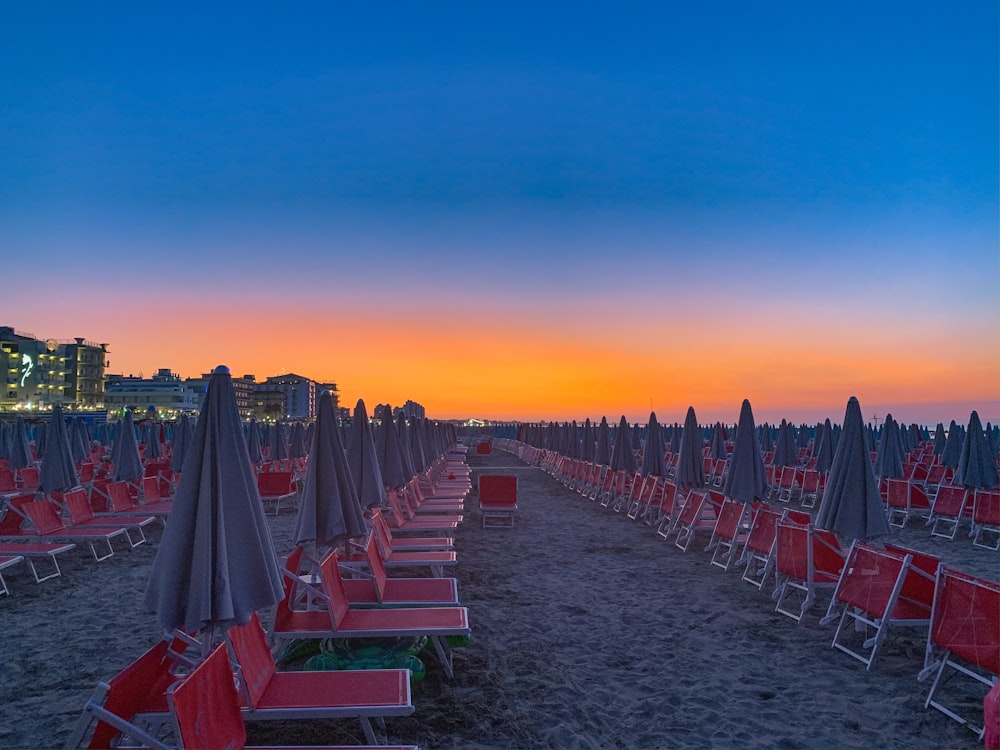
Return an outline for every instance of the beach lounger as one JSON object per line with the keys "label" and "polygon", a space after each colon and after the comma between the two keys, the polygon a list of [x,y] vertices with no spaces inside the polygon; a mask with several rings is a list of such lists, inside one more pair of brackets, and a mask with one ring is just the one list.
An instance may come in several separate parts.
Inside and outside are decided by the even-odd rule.
{"label": "beach lounger", "polygon": [[822,496],[825,483],[825,474],[821,474],[817,469],[806,469],[803,473],[800,499],[802,507],[807,508],[813,508],[818,504]]}
{"label": "beach lounger", "polygon": [[741,580],[751,583],[760,590],[774,566],[777,525],[783,514],[764,505],[758,511],[753,517],[743,554],[738,562],[746,564]]}
{"label": "beach lounger", "polygon": [[172,503],[163,501],[139,504],[132,492],[132,486],[126,482],[110,482],[106,487],[108,502],[108,510],[100,513],[95,506],[94,510],[97,516],[107,515],[112,517],[129,515],[146,517],[151,516],[159,519],[164,523],[172,507]]}
{"label": "beach lounger", "polygon": [[0,595],[9,595],[10,591],[2,574],[3,570],[25,561],[24,555],[13,555],[0,552]]}
{"label": "beach lounger", "polygon": [[[62,575],[57,556],[76,549],[75,543],[6,542],[0,542],[0,555],[22,557],[33,574],[35,582],[39,583]],[[51,566],[49,572],[40,574],[38,568],[37,561],[48,560]]]}
{"label": "beach lounger", "polygon": [[718,566],[728,571],[731,565],[740,557],[739,552],[741,546],[745,543],[750,531],[754,510],[749,504],[725,498],[719,512],[715,527],[709,543],[705,550],[714,552],[709,564]]}
{"label": "beach lounger", "polygon": [[[832,532],[815,528],[810,524],[804,524],[789,520],[778,521],[775,549],[776,588],[772,596],[777,601],[775,610],[800,622],[807,611],[815,602],[818,591],[822,589],[835,589],[839,582],[844,563],[844,556],[836,536]],[[798,609],[793,609],[789,606],[794,600],[799,603]]]}
{"label": "beach lounger", "polygon": [[[17,510],[24,514],[23,522],[27,521],[31,526],[23,526],[16,532],[5,530],[0,540],[11,541],[22,539],[26,541],[86,543],[89,547],[95,560],[100,561],[106,560],[114,555],[111,539],[125,534],[125,528],[102,529],[98,528],[75,529],[64,524],[50,500],[29,500],[21,503]],[[102,543],[108,549],[106,554],[98,552],[98,548]],[[15,509],[12,503],[9,508]]]}
{"label": "beach lounger", "polygon": [[714,530],[722,500],[713,497],[711,491],[690,491],[676,523],[676,533],[675,546],[686,553],[696,533],[700,531],[710,532]]}
{"label": "beach lounger", "polygon": [[91,506],[86,491],[82,488],[77,488],[62,495],[60,504],[68,511],[72,528],[77,529],[87,528],[106,529],[123,529],[127,540],[132,549],[148,541],[144,532],[145,527],[155,522],[156,518],[152,516],[131,516],[127,515],[119,516],[108,515],[96,516]]}
{"label": "beach lounger", "polygon": [[[443,577],[443,568],[456,566],[457,562],[456,553],[452,550],[412,550],[387,548],[385,544],[376,543],[374,547],[378,552],[386,568],[394,569],[401,568],[418,568],[427,567],[433,577]],[[367,568],[367,561],[364,555],[359,552],[355,551],[346,565],[362,569]]]}
{"label": "beach lounger", "polygon": [[513,528],[515,523],[515,516],[518,509],[517,498],[518,481],[517,476],[481,474],[478,479],[479,505],[483,528]]}
{"label": "beach lounger", "polygon": [[425,514],[418,517],[411,509],[408,503],[400,501],[398,492],[391,490],[387,490],[386,496],[390,512],[386,518],[395,533],[409,533],[454,532],[461,521],[461,518],[440,514]]}
{"label": "beach lounger", "polygon": [[887,496],[888,520],[891,525],[902,529],[911,517],[919,517],[927,519],[931,512],[930,502],[921,484],[914,483],[904,479],[888,479],[887,484]]}
{"label": "beach lounger", "polygon": [[[345,591],[350,605],[354,607],[378,606],[405,607],[436,606],[458,606],[457,579],[432,577],[424,578],[389,578],[373,541],[369,539],[363,549],[369,566],[363,577],[347,577],[342,576]],[[322,583],[312,572],[318,570],[318,563],[306,557],[301,547],[297,547],[286,557],[285,574],[295,576],[302,590],[293,593],[297,603],[304,595],[307,606],[316,606],[325,601]],[[357,576],[358,568],[351,568],[349,572]],[[309,564],[302,570],[304,558]]]}
{"label": "beach lounger", "polygon": [[936,493],[927,523],[932,526],[931,532],[932,536],[954,539],[966,511],[970,498],[971,492],[964,487],[951,485],[941,485]]}
{"label": "beach lounger", "polygon": [[438,658],[448,678],[454,677],[450,647],[445,639],[449,636],[467,636],[471,634],[467,609],[463,607],[381,608],[351,608],[339,569],[339,554],[333,551],[320,564],[320,574],[328,606],[322,610],[291,610],[287,589],[296,585],[286,578],[286,598],[276,605],[272,638],[279,643],[286,640],[304,638],[364,638],[426,636],[431,640]]}
{"label": "beach lounger", "polygon": [[426,536],[410,536],[394,535],[383,513],[377,508],[373,508],[368,515],[369,525],[387,555],[391,550],[406,551],[447,551],[454,549],[454,537],[450,535]]}
{"label": "beach lounger", "polygon": [[673,481],[665,480],[662,485],[663,489],[660,497],[659,512],[657,523],[657,535],[664,539],[668,538],[673,529],[683,505],[684,496],[679,492],[679,488]]}
{"label": "beach lounger", "polygon": [[282,471],[262,472],[257,475],[257,485],[261,500],[265,507],[273,502],[275,516],[279,515],[283,502],[287,501],[290,506],[297,493],[297,489],[294,483],[292,470]]}
{"label": "beach lounger", "polygon": [[973,545],[982,548],[994,551],[1000,549],[1000,492],[977,489],[975,492],[973,517],[974,531]]}
{"label": "beach lounger", "polygon": [[[957,713],[967,705],[966,689],[985,686],[978,700],[980,707],[986,694],[1000,677],[1000,585],[941,565],[939,569],[928,644],[929,664],[919,675],[921,680],[934,676],[924,707],[933,707],[961,724],[967,725],[981,740],[985,729],[974,723],[975,717]],[[950,697],[961,694],[961,699],[945,704],[940,692],[947,686],[951,686]],[[951,678],[967,677],[975,682],[959,680],[960,686],[956,690]],[[956,707],[955,702],[963,704]]]}
{"label": "beach lounger", "polygon": [[[930,623],[934,576],[913,565],[913,555],[901,548],[883,549],[856,540],[849,552],[827,614],[819,623],[824,624],[839,620],[832,642],[833,647],[861,661],[868,671],[872,670],[890,626],[927,627]],[[910,590],[905,589],[909,580]]]}

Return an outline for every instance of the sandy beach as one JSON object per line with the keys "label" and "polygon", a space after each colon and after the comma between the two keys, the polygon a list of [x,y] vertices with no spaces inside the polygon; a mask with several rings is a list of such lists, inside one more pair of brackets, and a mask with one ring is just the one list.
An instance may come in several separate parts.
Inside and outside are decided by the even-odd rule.
{"label": "sandy beach", "polygon": [[[818,625],[829,593],[801,624],[775,612],[769,593],[741,581],[739,573],[711,566],[701,536],[686,554],[656,536],[654,529],[598,507],[507,452],[495,451],[487,456],[468,455],[473,471],[518,475],[520,512],[514,530],[483,530],[473,489],[466,501],[467,519],[456,535],[460,600],[469,609],[474,638],[455,654],[456,679],[449,681],[429,657],[427,677],[413,688],[415,714],[387,721],[390,740],[434,748],[908,748],[977,748],[975,735],[938,712],[922,708],[929,684],[916,682],[926,640],[922,632],[891,631],[875,670],[866,674],[863,665],[830,647],[834,627]],[[160,532],[150,543],[130,551],[119,546],[113,559],[96,564],[82,547],[63,559],[63,576],[37,585],[23,567],[4,572],[12,594],[0,600],[4,626],[0,662],[0,748],[63,747],[98,679],[108,679],[156,641],[160,633],[142,600]],[[996,581],[1000,569],[997,553],[974,548],[963,532],[953,541],[933,538],[919,521],[895,536],[896,542],[938,555],[949,565]],[[261,722],[250,727],[248,741],[260,744],[363,743],[355,721]],[[291,512],[269,520],[276,551],[288,553],[296,517]]]}

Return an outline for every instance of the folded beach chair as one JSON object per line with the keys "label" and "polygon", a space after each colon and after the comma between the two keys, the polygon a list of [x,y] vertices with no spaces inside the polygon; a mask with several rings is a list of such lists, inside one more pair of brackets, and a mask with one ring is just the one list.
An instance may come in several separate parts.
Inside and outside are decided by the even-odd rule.
{"label": "folded beach chair", "polygon": [[449,636],[467,636],[471,634],[466,607],[374,608],[351,608],[339,569],[339,554],[333,551],[320,564],[320,575],[326,597],[326,608],[322,610],[291,610],[288,589],[296,584],[286,578],[286,598],[275,606],[274,625],[271,637],[278,643],[291,639],[308,638],[364,638],[425,636],[430,639],[447,677],[454,677],[450,647],[445,639]]}
{"label": "folded beach chair", "polygon": [[856,540],[849,552],[827,614],[819,623],[826,624],[839,619],[831,645],[864,663],[868,671],[872,670],[890,626],[927,627],[930,623],[934,576],[913,565],[913,555],[901,548],[883,549]]}
{"label": "folded beach chair", "polygon": [[123,529],[127,540],[132,549],[148,541],[143,529],[156,521],[154,516],[116,516],[108,515],[96,516],[92,508],[85,490],[81,487],[63,494],[59,503],[68,511],[72,528],[77,529],[87,528],[104,529]]}
{"label": "folded beach chair", "polygon": [[293,480],[292,470],[282,471],[262,472],[257,475],[257,485],[261,500],[265,507],[273,503],[275,516],[279,515],[283,502],[291,506],[297,494],[297,488]]}
{"label": "folded beach chair", "polygon": [[[398,669],[324,671],[278,671],[267,642],[267,637],[255,612],[247,625],[231,627],[226,633],[226,640],[237,675],[243,719],[247,721],[357,718],[361,723],[367,742],[374,745],[379,743],[371,724],[373,718],[384,728],[384,717],[411,715],[414,709],[410,694],[410,670]],[[232,669],[228,669],[228,677],[232,683]]]}
{"label": "folded beach chair", "polygon": [[454,532],[462,519],[453,516],[441,514],[424,514],[417,516],[406,502],[402,502],[397,491],[387,489],[386,498],[391,512],[385,517],[395,533],[415,533]]}
{"label": "folded beach chair", "polygon": [[752,505],[737,501],[726,497],[719,511],[712,537],[705,551],[713,551],[710,563],[726,570],[740,557],[739,550],[744,545],[749,534],[755,509]]}
{"label": "folded beach chair", "polygon": [[[806,612],[815,602],[817,592],[822,589],[836,589],[844,564],[844,555],[834,532],[814,528],[811,524],[804,524],[789,520],[778,521],[775,548],[776,589],[771,597],[777,600],[775,610],[800,622]],[[797,610],[790,608],[791,601],[796,601],[800,604]]]}
{"label": "folded beach chair", "polygon": [[518,509],[517,498],[518,481],[516,476],[481,474],[478,479],[479,505],[483,528],[514,528],[515,516]]}
{"label": "folded beach chair", "polygon": [[909,519],[914,516],[926,519],[930,515],[931,509],[930,502],[921,484],[911,482],[905,479],[887,479],[887,496],[888,518],[890,525],[900,528],[904,527]]}
{"label": "folded beach chair", "polygon": [[676,533],[675,546],[686,553],[696,533],[701,531],[710,533],[714,530],[718,516],[718,511],[722,503],[722,496],[712,491],[689,491],[675,527]]}
{"label": "folded beach chair", "polygon": [[[928,665],[920,674],[920,680],[935,675],[924,708],[933,707],[961,724],[966,725],[982,739],[984,728],[974,723],[975,717],[957,713],[968,705],[967,690],[984,686],[976,701],[982,707],[985,695],[1000,678],[1000,585],[941,565],[938,573],[928,646]],[[942,702],[941,691],[949,685],[950,706]],[[975,682],[961,681],[957,689],[951,679],[963,675]]]}
{"label": "folded beach chair", "polygon": [[626,511],[626,517],[631,520],[637,520],[648,508],[652,497],[655,492],[657,484],[660,478],[652,475],[649,475],[642,480],[638,492],[633,492],[629,499]]}
{"label": "folded beach chair", "polygon": [[817,469],[806,469],[803,473],[800,499],[802,507],[807,508],[814,508],[818,503],[821,498],[825,483],[825,474],[821,474]]}
{"label": "folded beach chair", "polygon": [[741,579],[748,582],[760,589],[774,567],[777,531],[777,525],[782,518],[783,514],[763,504],[753,518],[742,555],[738,562],[746,565]]}
{"label": "folded beach chair", "polygon": [[[388,577],[380,555],[374,547],[374,542],[370,538],[363,548],[369,566],[363,577],[347,577],[342,576],[345,592],[352,607],[380,606],[403,607],[438,606],[458,606],[457,579],[432,577],[418,578]],[[311,572],[318,571],[318,562],[305,557],[302,547],[296,547],[286,559],[285,574],[294,576],[299,582],[301,590],[294,593],[296,603],[304,596],[307,606],[315,607],[325,601],[325,596],[320,578]],[[351,568],[349,572],[357,576],[358,568]],[[307,561],[306,570],[302,571],[303,559]]]}
{"label": "folded beach chair", "polygon": [[673,529],[686,497],[679,492],[679,488],[673,481],[665,480],[663,484],[663,490],[660,497],[659,514],[657,521],[657,535],[664,539],[668,538]]}
{"label": "folded beach chair", "polygon": [[[26,541],[84,543],[88,545],[95,560],[100,561],[110,558],[115,554],[110,540],[125,534],[125,528],[89,528],[75,529],[64,524],[50,500],[37,500],[23,501],[17,508],[13,503],[16,498],[12,498],[9,508],[18,510],[30,525],[24,525],[15,532],[6,528],[1,539],[8,541],[22,539]],[[98,552],[98,546],[103,545],[107,548],[107,553]]]}
{"label": "folded beach chair", "polygon": [[975,492],[973,517],[974,531],[973,545],[994,551],[1000,549],[1000,492],[977,489]]}
{"label": "folded beach chair", "polygon": [[410,536],[394,535],[383,513],[377,508],[373,508],[368,514],[369,525],[378,541],[383,547],[387,555],[391,550],[406,551],[447,551],[454,549],[454,537],[450,535],[422,536]]}
{"label": "folded beach chair", "polygon": [[620,493],[616,497],[612,509],[615,513],[620,513],[624,507],[626,510],[635,501],[640,497],[644,482],[644,477],[637,471],[632,474],[626,476],[625,485]]}
{"label": "folded beach chair", "polygon": [[771,488],[777,490],[777,499],[783,502],[788,502],[792,500],[794,496],[801,493],[802,486],[801,484],[802,470],[796,467],[788,466],[781,467],[781,469],[776,488]]}
{"label": "folded beach chair", "polygon": [[932,526],[931,532],[932,536],[938,536],[950,539],[954,539],[965,513],[972,493],[964,487],[952,485],[941,485],[936,493],[927,523]]}
{"label": "folded beach chair", "polygon": [[600,495],[600,507],[607,508],[611,507],[612,503],[619,495],[625,491],[627,476],[626,472],[622,470],[615,470],[610,475],[610,481],[606,481],[605,486]]}

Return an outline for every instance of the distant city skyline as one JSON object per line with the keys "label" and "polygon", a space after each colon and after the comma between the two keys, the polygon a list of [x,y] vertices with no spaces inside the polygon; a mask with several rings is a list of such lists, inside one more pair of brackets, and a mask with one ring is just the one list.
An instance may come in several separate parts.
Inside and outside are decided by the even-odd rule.
{"label": "distant city skyline", "polygon": [[343,404],[421,402],[433,418],[610,419],[680,421],[691,404],[702,421],[736,422],[743,397],[751,400],[757,421],[841,421],[848,397],[858,396],[866,418],[887,413],[906,423],[966,422],[972,408],[987,422],[1000,419],[1000,191],[998,6],[846,2],[830,8],[792,3],[579,5],[508,3],[502,9],[451,3],[345,6],[305,1],[287,9],[248,2],[235,13],[211,6],[110,3],[94,6],[13,4],[0,9],[0,232],[5,267],[0,319],[44,337],[80,336],[110,344],[111,371],[204,373],[223,363],[235,373],[295,372],[338,383]]}

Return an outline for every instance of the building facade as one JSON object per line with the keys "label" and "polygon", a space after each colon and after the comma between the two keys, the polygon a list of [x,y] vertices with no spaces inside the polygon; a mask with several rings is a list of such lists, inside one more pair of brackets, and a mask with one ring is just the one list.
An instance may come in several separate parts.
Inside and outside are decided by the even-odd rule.
{"label": "building facade", "polygon": [[279,419],[310,419],[314,417],[316,412],[317,382],[293,373],[269,377],[263,383],[257,384],[254,390],[255,398],[260,398],[262,393],[282,393],[284,397],[284,412]]}
{"label": "building facade", "polygon": [[199,410],[202,395],[196,390],[188,387],[180,378],[168,369],[160,369],[152,378],[146,379],[141,377],[116,375],[109,375],[105,392],[105,403],[110,416],[122,416],[127,408],[139,418],[145,418],[152,408],[158,418],[170,420],[178,417],[183,413],[193,413]]}

